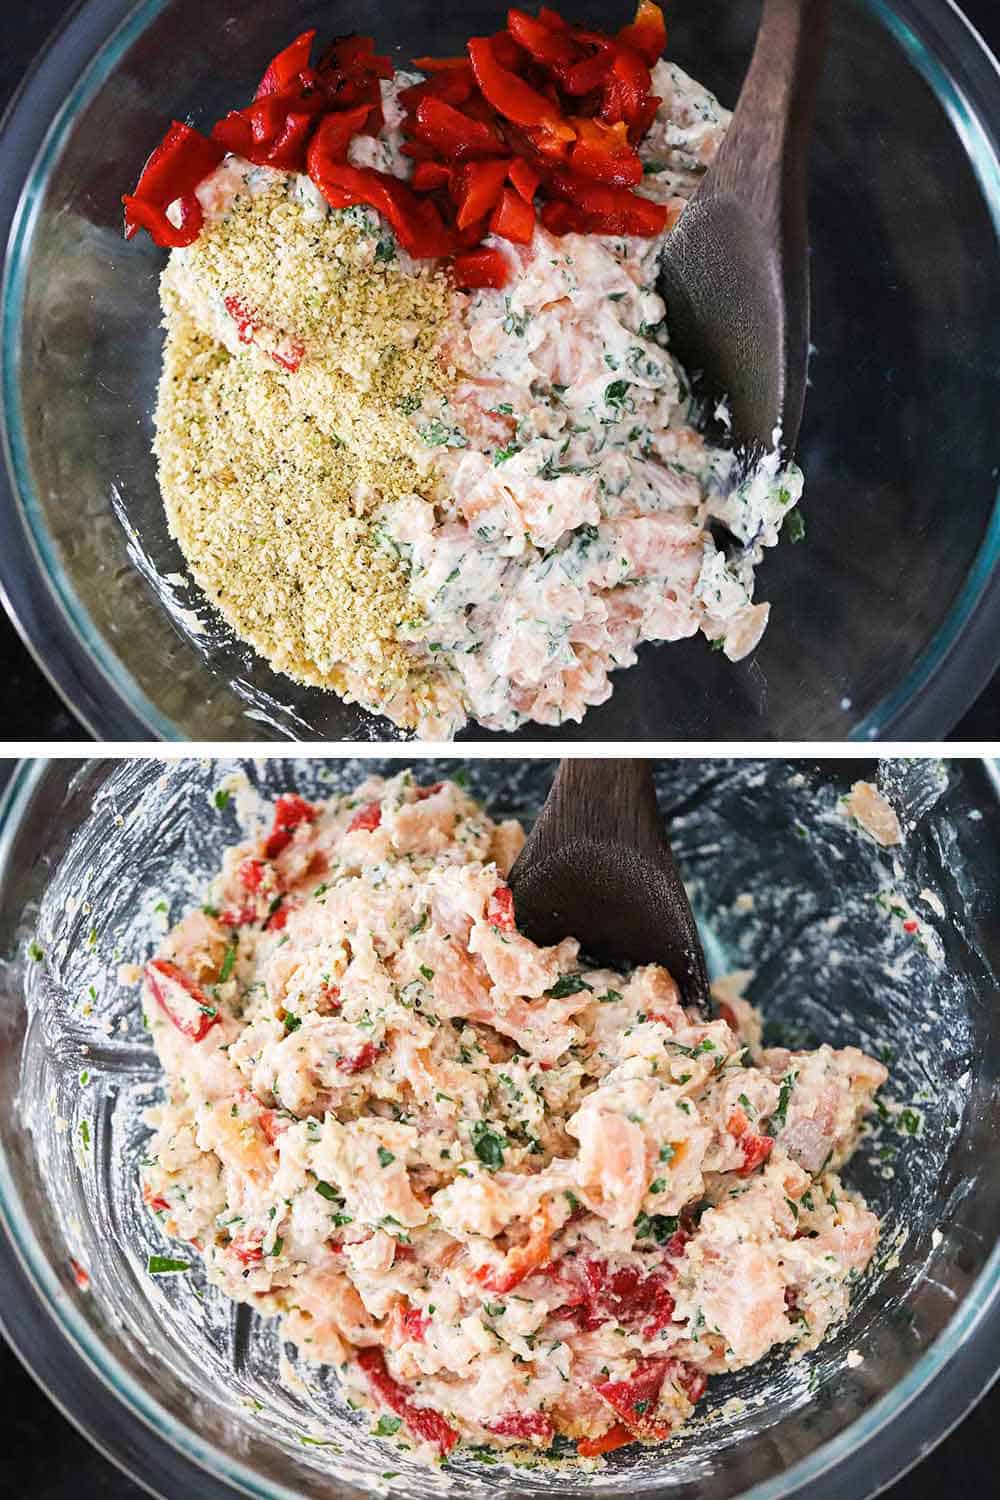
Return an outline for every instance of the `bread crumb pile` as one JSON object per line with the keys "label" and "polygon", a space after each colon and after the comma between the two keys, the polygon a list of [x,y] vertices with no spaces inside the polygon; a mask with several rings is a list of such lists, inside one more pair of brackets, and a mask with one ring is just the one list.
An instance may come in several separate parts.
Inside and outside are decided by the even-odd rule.
{"label": "bread crumb pile", "polygon": [[[392,240],[380,238],[376,218],[360,211],[329,214],[296,193],[295,179],[272,175],[263,189],[238,192],[224,215],[210,221],[192,248],[173,254],[160,286],[167,340],[155,422],[159,478],[171,529],[196,579],[236,632],[287,675],[381,707],[408,728],[426,719],[444,690],[440,673],[420,664],[405,640],[419,638],[422,622],[398,552],[382,540],[377,517],[384,503],[428,489],[415,460],[422,446],[408,415],[454,377],[436,351],[453,295],[443,275],[399,264]],[[285,368],[274,355],[290,349],[302,357],[297,369]],[[252,310],[252,328],[241,327],[232,307]]]}

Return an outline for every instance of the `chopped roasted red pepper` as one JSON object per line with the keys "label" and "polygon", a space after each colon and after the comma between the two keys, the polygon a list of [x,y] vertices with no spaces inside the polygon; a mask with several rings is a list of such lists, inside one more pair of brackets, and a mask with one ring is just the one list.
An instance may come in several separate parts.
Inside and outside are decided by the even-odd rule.
{"label": "chopped roasted red pepper", "polygon": [[744,1160],[742,1166],[737,1169],[737,1175],[742,1178],[750,1175],[769,1158],[774,1144],[773,1138],[750,1132],[741,1136],[740,1140],[744,1153]]}
{"label": "chopped roasted red pepper", "polygon": [[442,187],[446,188],[451,180],[452,168],[436,161],[429,160],[416,162],[411,181],[415,190],[421,192],[429,192]]}
{"label": "chopped roasted red pepper", "polygon": [[308,67],[310,52],[317,32],[313,29],[302,33],[290,44],[273,58],[263,76],[255,94],[256,100],[280,92],[296,79],[299,73]]}
{"label": "chopped roasted red pepper", "polygon": [[630,48],[618,48],[611,69],[604,86],[600,116],[606,123],[613,124],[622,120],[630,127],[637,126],[641,118],[643,106],[649,94],[651,80],[649,70],[640,55]]}
{"label": "chopped roasted red pepper", "polygon": [[362,807],[354,816],[347,828],[348,833],[356,831],[372,831],[380,826],[381,820],[381,805],[377,802],[371,802]]}
{"label": "chopped roasted red pepper", "polygon": [[427,1328],[430,1326],[430,1318],[418,1308],[410,1307],[403,1313],[401,1320],[402,1327],[410,1339],[419,1342],[423,1342]]}
{"label": "chopped roasted red pepper", "polygon": [[514,243],[527,244],[531,242],[535,226],[535,215],[533,206],[512,188],[505,187],[490,222],[490,228],[492,232]]}
{"label": "chopped roasted red pepper", "polygon": [[641,1362],[627,1379],[619,1381],[603,1381],[595,1383],[595,1389],[627,1427],[637,1436],[662,1436],[664,1424],[655,1422],[655,1412],[670,1360],[653,1358]]}
{"label": "chopped roasted red pepper", "polygon": [[287,923],[290,909],[286,903],[282,902],[269,915],[265,924],[265,930],[272,931],[280,931],[284,929]]}
{"label": "chopped roasted red pepper", "polygon": [[160,1008],[177,1029],[194,1042],[200,1042],[220,1018],[216,1007],[212,1005],[204,991],[175,964],[164,959],[152,959],[145,965],[145,976],[155,999]]}
{"label": "chopped roasted red pepper", "polygon": [[422,98],[417,106],[412,128],[417,137],[433,147],[448,161],[462,161],[472,157],[505,155],[507,149],[498,132],[489,125],[472,118],[442,98],[430,96]]}
{"label": "chopped roasted red pepper", "polygon": [[635,1437],[623,1423],[615,1423],[610,1429],[599,1437],[582,1439],[577,1442],[577,1452],[580,1457],[587,1458],[596,1457],[629,1445],[635,1441]]}
{"label": "chopped roasted red pepper", "polygon": [[402,1419],[412,1434],[436,1445],[442,1454],[447,1454],[458,1441],[459,1434],[441,1415],[426,1407],[417,1406],[410,1398],[410,1393],[389,1374],[381,1348],[369,1348],[358,1351],[358,1363],[372,1388],[386,1406]]}
{"label": "chopped roasted red pepper", "polygon": [[541,171],[523,158],[517,157],[510,164],[508,171],[508,178],[520,195],[528,202],[532,202],[542,180],[542,175]]}
{"label": "chopped roasted red pepper", "polygon": [[[403,247],[416,258],[451,258],[456,284],[466,288],[503,288],[511,276],[512,261],[481,242],[489,232],[519,245],[531,242],[535,200],[544,227],[554,234],[579,233],[656,235],[666,227],[667,208],[631,191],[641,183],[642,167],[634,147],[651,124],[660,101],[651,94],[651,70],[667,38],[661,10],[650,0],[640,0],[634,22],[615,35],[571,25],[549,7],[532,14],[515,6],[508,12],[506,29],[469,41],[466,57],[415,60],[428,76],[398,94],[404,111],[402,152],[418,164],[410,181],[347,161],[350,142],[359,133],[377,134],[384,124],[379,81],[394,76],[390,60],[376,54],[372,37],[340,36],[310,68],[314,31],[304,32],[272,60],[251,103],[218,122],[210,140],[176,123],[151,159],[133,196],[126,199],[128,235],[145,226],[163,246],[189,245],[201,230],[204,216],[194,190],[228,149],[252,162],[287,171],[307,171],[334,209],[369,204],[387,220]],[[297,370],[305,350],[290,344],[267,352],[283,369]],[[471,162],[503,162],[511,193],[495,173],[465,172]],[[259,325],[250,314],[237,319],[248,342]],[[170,203],[178,225],[165,217]]]}
{"label": "chopped roasted red pepper", "polygon": [[303,824],[314,821],[319,813],[319,809],[297,794],[287,793],[279,796],[276,802],[273,826],[264,847],[265,857],[269,860],[276,859],[292,840],[294,830]]}
{"label": "chopped roasted red pepper", "polygon": [[550,1417],[542,1411],[518,1412],[514,1411],[506,1414],[488,1424],[488,1430],[497,1435],[510,1437],[536,1443],[543,1447],[549,1447],[555,1435],[555,1427]]}
{"label": "chopped roasted red pepper", "polygon": [[148,1184],[143,1184],[143,1200],[146,1205],[156,1212],[167,1212],[170,1208],[169,1202],[164,1197],[153,1195]]}
{"label": "chopped roasted red pepper", "polygon": [[250,1266],[258,1264],[263,1261],[263,1250],[261,1244],[248,1241],[239,1241],[233,1240],[229,1247],[240,1261],[245,1265]]}
{"label": "chopped roasted red pepper", "polygon": [[522,80],[498,61],[493,38],[473,38],[467,46],[476,80],[483,95],[498,113],[517,124],[526,127],[543,127],[556,138],[573,139],[574,131],[551,100]]}
{"label": "chopped roasted red pepper", "polygon": [[336,1065],[339,1071],[349,1074],[354,1074],[366,1070],[371,1067],[378,1057],[380,1049],[375,1043],[369,1042],[363,1045],[356,1054],[339,1058]]}
{"label": "chopped roasted red pepper", "polygon": [[454,261],[454,273],[457,284],[465,289],[488,288],[499,289],[506,285],[510,274],[510,268],[504,256],[497,250],[486,248],[457,256]]}
{"label": "chopped roasted red pepper", "polygon": [[389,222],[401,244],[417,259],[448,255],[454,247],[453,233],[444,223],[436,206],[429,199],[418,197],[409,186],[394,176],[369,168],[357,168],[332,158],[324,148],[323,135],[329,116],[311,140],[308,156],[308,173],[333,207],[338,208],[364,203],[376,208]]}
{"label": "chopped roasted red pepper", "polygon": [[643,175],[641,163],[637,156],[616,157],[584,144],[577,144],[571,152],[570,161],[573,170],[598,182],[625,187],[633,187],[641,181]]}
{"label": "chopped roasted red pepper", "polygon": [[[191,244],[202,228],[203,214],[195,194],[198,185],[223,159],[225,148],[186,124],[174,121],[163,140],[150,155],[140,175],[134,194],[124,196],[126,238],[132,238],[140,227],[147,228],[157,243],[173,247]],[[179,229],[166,217],[166,208],[179,200],[182,223]]]}
{"label": "chopped roasted red pepper", "polygon": [[507,17],[509,31],[516,41],[537,61],[549,65],[567,62],[574,54],[575,48],[568,27],[562,22],[556,27],[539,16],[533,17],[524,11],[516,8],[510,8]]}
{"label": "chopped roasted red pepper", "polygon": [[502,883],[497,885],[489,899],[486,909],[486,920],[488,924],[503,932],[513,932],[516,927],[513,894],[509,886]]}
{"label": "chopped roasted red pepper", "polygon": [[415,796],[417,801],[425,800],[435,795],[444,789],[445,784],[442,780],[428,786],[416,788]]}
{"label": "chopped roasted red pepper", "polygon": [[605,1260],[590,1260],[583,1265],[583,1283],[571,1288],[568,1305],[575,1308],[575,1318],[583,1331],[591,1331],[610,1321],[628,1328],[639,1328],[645,1338],[653,1338],[672,1322],[675,1303],[669,1288],[672,1272],[659,1268],[647,1272],[634,1264],[612,1269]]}
{"label": "chopped roasted red pepper", "polygon": [[617,40],[624,45],[637,51],[649,67],[654,66],[666,48],[667,34],[662,9],[650,0],[639,0],[634,22],[618,31]]}
{"label": "chopped roasted red pepper", "polygon": [[241,862],[237,869],[238,880],[245,890],[253,893],[259,890],[267,868],[265,862],[258,859],[246,859]]}
{"label": "chopped roasted red pepper", "polygon": [[455,183],[455,190],[458,204],[457,225],[459,229],[464,229],[477,222],[492,210],[500,198],[506,179],[509,162],[505,158],[468,162],[460,170]]}
{"label": "chopped roasted red pepper", "polygon": [[629,234],[648,237],[661,233],[667,222],[667,207],[626,189],[593,182],[574,173],[556,170],[549,175],[548,183],[551,189],[584,216],[584,220],[603,232],[611,234]]}

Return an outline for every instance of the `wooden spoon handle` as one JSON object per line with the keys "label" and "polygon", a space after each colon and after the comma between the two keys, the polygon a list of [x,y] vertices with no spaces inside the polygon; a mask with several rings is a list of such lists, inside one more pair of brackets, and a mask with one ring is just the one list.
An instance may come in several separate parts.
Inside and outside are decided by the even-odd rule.
{"label": "wooden spoon handle", "polygon": [[653,761],[641,759],[588,759],[568,758],[561,761],[538,825],[538,832],[542,838],[562,847],[568,839],[581,837],[643,850],[662,847],[662,822],[658,809],[653,778]]}
{"label": "wooden spoon handle", "polygon": [[777,232],[790,211],[804,238],[806,166],[815,98],[823,61],[831,0],[765,0],[755,47],[734,116],[710,174],[715,190],[728,192],[751,208],[764,226],[772,224]]}

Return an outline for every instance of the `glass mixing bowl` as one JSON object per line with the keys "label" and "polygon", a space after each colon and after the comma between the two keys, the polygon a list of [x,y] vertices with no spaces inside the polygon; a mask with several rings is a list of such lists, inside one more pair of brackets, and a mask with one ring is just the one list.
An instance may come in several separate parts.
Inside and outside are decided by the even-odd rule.
{"label": "glass mixing bowl", "polygon": [[[887,763],[879,772],[908,828],[902,848],[881,852],[834,814],[836,796],[869,768],[858,763],[662,762],[657,785],[715,970],[754,969],[749,993],[789,1044],[858,1043],[888,1060],[887,1096],[911,1107],[914,1136],[877,1120],[846,1174],[885,1219],[882,1245],[845,1322],[819,1350],[793,1365],[778,1358],[712,1383],[695,1424],[666,1450],[619,1451],[595,1479],[569,1471],[484,1466],[468,1456],[429,1472],[367,1434],[367,1422],[346,1410],[334,1380],[303,1369],[307,1385],[279,1381],[276,1329],[191,1275],[156,1279],[145,1272],[147,1254],[172,1252],[140,1200],[137,1169],[148,1133],[141,1120],[161,1081],[135,990],[118,983],[118,963],[143,959],[167,922],[198,901],[225,845],[238,837],[233,808],[218,812],[211,797],[223,772],[239,767],[268,797],[291,787],[310,797],[351,787],[371,769],[391,774],[400,761],[62,762],[21,766],[0,809],[0,1223],[0,1316],[16,1348],[64,1411],[96,1442],[158,1494],[213,1499],[241,1492],[271,1500],[380,1492],[401,1497],[590,1493],[607,1500],[642,1492],[663,1500],[865,1499],[924,1453],[962,1414],[1000,1368],[1000,1087],[1000,932],[996,914],[1000,805],[987,769],[975,762]],[[463,768],[493,813],[532,816],[552,778],[552,762],[495,760]],[[887,909],[908,901],[934,929],[922,948]],[[417,762],[422,780],[453,773],[459,762]]]}
{"label": "glass mixing bowl", "polygon": [[[834,7],[829,58],[819,103],[811,178],[815,347],[800,453],[807,477],[805,545],[780,547],[760,570],[758,594],[774,603],[771,627],[752,660],[733,666],[699,640],[644,649],[638,667],[617,675],[614,697],[579,724],[497,738],[586,739],[938,737],[950,730],[1000,659],[1000,527],[995,508],[1000,445],[1000,278],[996,277],[1000,192],[1000,84],[995,60],[950,0],[848,0]],[[249,94],[265,59],[302,28],[370,31],[400,63],[421,52],[454,52],[469,34],[495,27],[504,10],[496,1],[232,0],[209,7],[200,0],[85,0],[30,74],[3,130],[0,222],[12,226],[2,313],[4,408],[10,487],[0,511],[0,575],[10,609],[37,658],[84,721],[100,737],[368,739],[395,736],[385,721],[277,674],[232,636],[183,577],[183,559],[167,532],[150,453],[151,411],[159,363],[157,276],[164,256],[144,237],[127,246],[121,237],[121,200],[171,116],[205,125]],[[670,8],[670,55],[732,104],[751,50],[758,12],[754,0],[681,0]],[[606,25],[625,16],[632,0],[573,0],[571,11]]]}

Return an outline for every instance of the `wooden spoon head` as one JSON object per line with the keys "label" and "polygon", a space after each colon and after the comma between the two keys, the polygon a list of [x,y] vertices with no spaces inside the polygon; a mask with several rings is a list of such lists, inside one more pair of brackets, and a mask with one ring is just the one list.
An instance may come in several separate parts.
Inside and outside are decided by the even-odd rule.
{"label": "wooden spoon head", "polygon": [[695,393],[711,412],[724,397],[730,414],[732,445],[750,455],[773,450],[778,431],[784,451],[795,446],[803,407],[808,346],[808,280],[805,275],[792,308],[772,240],[746,205],[728,194],[696,196],[665,243],[659,286],[666,305],[671,350],[691,377]]}
{"label": "wooden spoon head", "polygon": [[577,938],[587,959],[618,969],[646,963],[664,964],[679,984],[684,1003],[709,1014],[709,984],[703,952],[691,908],[659,815],[647,762],[564,761],[545,807],[509,876],[518,928],[540,945],[552,945],[571,935]]}

